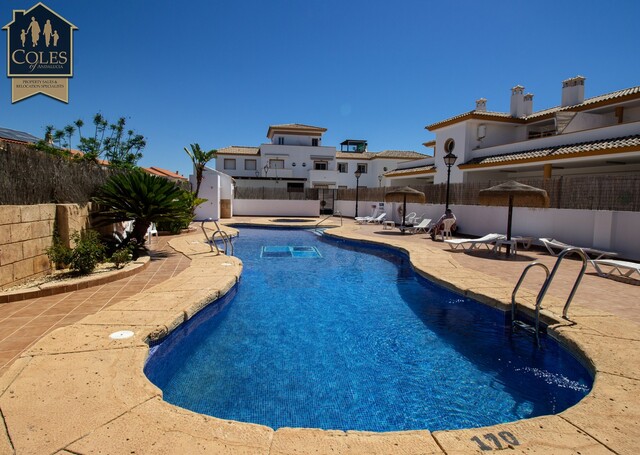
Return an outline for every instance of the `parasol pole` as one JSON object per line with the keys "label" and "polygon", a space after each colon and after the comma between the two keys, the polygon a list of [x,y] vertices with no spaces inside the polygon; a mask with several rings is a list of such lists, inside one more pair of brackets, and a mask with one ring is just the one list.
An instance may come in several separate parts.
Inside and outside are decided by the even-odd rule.
{"label": "parasol pole", "polygon": [[[404,194],[403,197],[403,207],[402,220],[401,224],[403,228],[405,226],[406,212],[406,194]],[[404,233],[404,230],[401,231]]]}
{"label": "parasol pole", "polygon": [[[509,195],[508,215],[507,236],[507,241],[511,241],[512,220],[513,204],[513,195]],[[509,245],[508,244],[506,256],[509,257],[510,255],[511,246]]]}

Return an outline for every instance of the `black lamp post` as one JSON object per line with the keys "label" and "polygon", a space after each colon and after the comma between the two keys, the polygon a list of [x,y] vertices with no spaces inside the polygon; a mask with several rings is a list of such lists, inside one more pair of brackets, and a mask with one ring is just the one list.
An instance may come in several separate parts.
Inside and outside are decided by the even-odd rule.
{"label": "black lamp post", "polygon": [[451,168],[455,163],[458,157],[452,153],[453,146],[451,146],[449,151],[444,157],[444,162],[447,167],[447,176],[446,199],[446,203],[445,212],[449,208],[449,204],[450,176]]}
{"label": "black lamp post", "polygon": [[359,179],[361,176],[361,171],[358,167],[354,174],[356,178],[356,193],[355,212],[355,217],[359,216],[358,215],[358,195],[359,183]]}

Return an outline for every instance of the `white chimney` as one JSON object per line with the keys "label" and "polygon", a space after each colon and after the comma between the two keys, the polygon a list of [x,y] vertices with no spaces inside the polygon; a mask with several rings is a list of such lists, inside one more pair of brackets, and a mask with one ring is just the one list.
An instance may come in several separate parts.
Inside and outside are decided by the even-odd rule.
{"label": "white chimney", "polygon": [[528,116],[532,114],[533,110],[533,98],[534,94],[528,93],[524,95],[524,102],[523,100],[524,107],[523,116]]}
{"label": "white chimney", "polygon": [[476,111],[485,112],[486,112],[486,105],[487,99],[485,98],[481,98],[477,100],[476,101]]}
{"label": "white chimney", "polygon": [[510,112],[511,116],[516,117],[520,117],[524,115],[524,86],[518,85],[511,89],[512,92],[510,106]]}
{"label": "white chimney", "polygon": [[584,102],[584,84],[585,78],[581,76],[576,76],[576,77],[565,80],[562,83],[562,94],[561,107],[570,106],[576,105]]}

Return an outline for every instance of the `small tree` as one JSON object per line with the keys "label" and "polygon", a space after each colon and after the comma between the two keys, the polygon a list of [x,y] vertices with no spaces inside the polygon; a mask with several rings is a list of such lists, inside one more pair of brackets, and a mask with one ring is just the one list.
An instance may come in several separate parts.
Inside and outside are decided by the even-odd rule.
{"label": "small tree", "polygon": [[77,132],[79,139],[77,148],[84,153],[79,159],[96,162],[102,156],[109,161],[111,166],[122,168],[133,168],[142,157],[142,151],[146,146],[145,138],[131,129],[125,130],[126,122],[125,117],[120,117],[117,122],[111,124],[99,113],[93,116],[94,132],[93,136],[82,136],[83,119],[79,119],[59,130],[50,125],[46,126],[45,142],[51,140],[61,147],[72,149],[72,138]]}
{"label": "small tree", "polygon": [[192,161],[194,167],[196,179],[196,188],[194,194],[196,199],[198,196],[203,176],[203,172],[207,163],[212,159],[216,157],[217,150],[213,149],[206,152],[203,151],[198,143],[190,144],[191,151],[185,147],[184,149]]}

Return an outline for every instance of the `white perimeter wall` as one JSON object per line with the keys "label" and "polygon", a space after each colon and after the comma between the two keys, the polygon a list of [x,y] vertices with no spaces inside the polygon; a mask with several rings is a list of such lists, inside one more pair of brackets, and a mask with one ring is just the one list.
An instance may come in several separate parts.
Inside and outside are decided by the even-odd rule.
{"label": "white perimeter wall", "polygon": [[[197,206],[194,211],[196,220],[201,220],[209,218],[216,220],[220,219],[220,176],[215,173],[206,173],[200,186],[199,197],[207,200],[203,203]],[[193,189],[195,189],[196,185],[195,175],[190,175],[190,181]]]}
{"label": "white perimeter wall", "polygon": [[233,210],[234,216],[295,216],[318,217],[320,210],[320,201],[306,200],[262,200],[234,199],[233,204]]}
{"label": "white perimeter wall", "polygon": [[[640,261],[640,240],[638,240],[638,226],[640,226],[640,212],[621,212],[563,209],[535,209],[514,207],[513,212],[512,235],[552,238],[581,247],[590,247],[619,253],[621,257]],[[482,236],[488,233],[506,233],[508,207],[466,206],[455,205],[451,207],[458,220],[459,232],[465,235]],[[407,213],[415,212],[420,216],[437,220],[444,211],[444,205],[418,204],[407,203]],[[345,217],[353,217],[355,213],[355,201],[335,201],[335,210],[339,210]],[[388,218],[399,224],[401,220],[399,209],[403,203],[385,203],[384,208]],[[371,215],[373,210],[371,200],[358,203],[358,216]]]}

